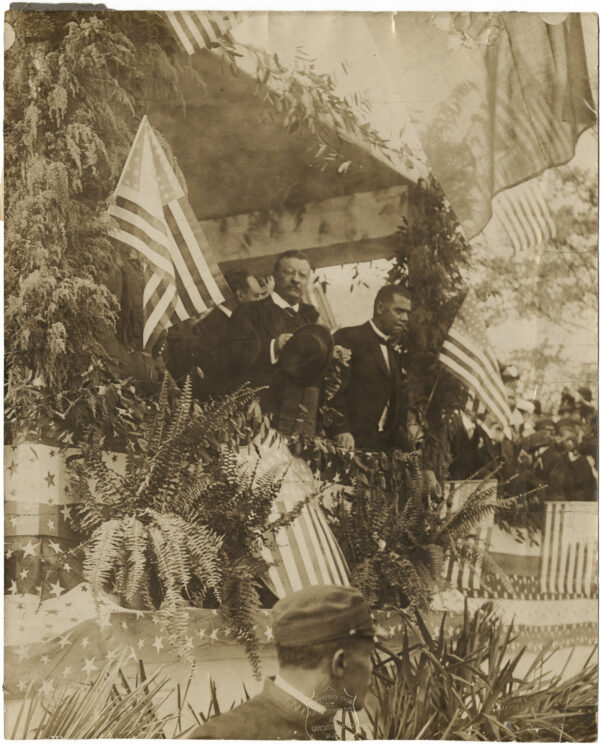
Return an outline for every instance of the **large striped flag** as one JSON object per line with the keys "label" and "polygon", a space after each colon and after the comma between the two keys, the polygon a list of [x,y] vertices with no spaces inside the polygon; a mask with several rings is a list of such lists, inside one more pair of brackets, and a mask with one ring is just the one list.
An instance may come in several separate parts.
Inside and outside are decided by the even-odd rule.
{"label": "large striped flag", "polygon": [[[274,593],[279,598],[312,585],[350,585],[348,567],[340,548],[320,506],[307,504],[290,525],[280,528],[272,539],[262,547],[263,556],[270,565],[269,576]],[[286,498],[276,502],[271,519],[276,519],[287,513],[289,507]]]}
{"label": "large striped flag", "polygon": [[199,50],[217,45],[222,38],[226,37],[232,27],[243,20],[247,14],[243,12],[199,11],[185,11],[167,11],[166,15],[183,49],[190,55]]}
{"label": "large striped flag", "polygon": [[516,250],[532,249],[543,244],[548,240],[556,237],[556,227],[543,192],[537,180],[530,180],[513,188],[503,191],[492,200],[494,217],[501,226],[508,237],[512,246]]}
{"label": "large striped flag", "polygon": [[485,326],[473,292],[469,290],[444,342],[439,360],[462,382],[466,385],[486,408],[497,420],[506,432],[510,432],[511,413],[507,400],[497,360],[489,346]]}
{"label": "large striped flag", "polygon": [[[597,121],[589,77],[584,38],[584,26],[593,50],[597,37],[597,19],[592,14],[564,13],[551,14],[514,12],[451,12],[429,13],[410,12],[393,14],[371,13],[364,16],[377,46],[397,83],[397,99],[404,103],[416,128],[433,174],[442,187],[468,239],[478,234],[492,217],[492,197],[571,159],[580,134]],[[594,56],[589,54],[589,64],[594,64]]]}
{"label": "large striped flag", "polygon": [[144,314],[143,348],[152,350],[163,331],[176,320],[184,320],[226,300],[229,290],[211,250],[190,206],[183,188],[167,158],[146,116],[139,127],[108,212],[117,220],[117,227],[111,235],[123,246],[138,252],[143,260],[146,282],[143,298]]}

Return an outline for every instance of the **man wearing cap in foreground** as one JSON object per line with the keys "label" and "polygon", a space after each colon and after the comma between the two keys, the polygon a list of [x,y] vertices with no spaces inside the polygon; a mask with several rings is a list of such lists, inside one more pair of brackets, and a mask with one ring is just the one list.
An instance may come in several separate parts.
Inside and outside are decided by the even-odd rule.
{"label": "man wearing cap in foreground", "polygon": [[372,670],[371,654],[374,647],[375,630],[369,608],[361,594],[355,588],[336,586],[312,586],[281,599],[273,608],[273,630],[280,670],[276,677],[267,679],[261,693],[240,706],[197,727],[188,737],[196,739],[304,740],[313,739],[332,740],[336,739],[333,718],[339,709],[354,711],[362,709],[367,694]]}

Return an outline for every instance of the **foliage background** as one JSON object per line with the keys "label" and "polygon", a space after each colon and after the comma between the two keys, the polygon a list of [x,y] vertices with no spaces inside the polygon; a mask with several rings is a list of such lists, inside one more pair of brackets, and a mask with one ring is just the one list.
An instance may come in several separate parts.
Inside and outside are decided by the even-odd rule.
{"label": "foliage background", "polygon": [[[166,99],[185,106],[178,92],[180,79],[192,71],[174,60],[175,45],[158,13],[7,12],[6,20],[14,27],[16,39],[5,59],[5,176],[6,182],[5,317],[6,363],[8,370],[8,415],[14,424],[29,420],[38,436],[54,438],[75,405],[85,421],[67,421],[67,429],[81,433],[78,424],[107,423],[99,397],[114,395],[125,410],[128,406],[118,386],[127,375],[101,367],[111,362],[105,349],[106,340],[114,337],[119,305],[108,287],[125,258],[117,254],[108,237],[107,198],[114,189],[135,132],[149,100]],[[86,387],[85,373],[97,369],[99,381]],[[89,394],[80,396],[82,385]]]}

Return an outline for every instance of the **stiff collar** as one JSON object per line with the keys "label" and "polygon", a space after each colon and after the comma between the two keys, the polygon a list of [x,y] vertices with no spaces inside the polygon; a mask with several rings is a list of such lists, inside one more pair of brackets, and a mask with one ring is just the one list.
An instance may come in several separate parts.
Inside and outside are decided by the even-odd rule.
{"label": "stiff collar", "polygon": [[232,311],[224,305],[222,304],[216,306],[220,311],[224,313],[227,318],[231,318],[232,314]]}
{"label": "stiff collar", "polygon": [[368,322],[375,333],[384,343],[388,343],[390,337],[382,332],[375,324],[371,318]]}
{"label": "stiff collar", "polygon": [[273,291],[270,296],[273,302],[279,307],[283,309],[290,308],[295,312],[299,312],[300,304],[299,302],[294,305],[292,305],[280,296],[277,292]]}
{"label": "stiff collar", "polygon": [[293,686],[279,675],[278,675],[273,679],[273,684],[278,687],[299,702],[305,707],[320,715],[324,715],[328,712],[325,706],[310,698]]}

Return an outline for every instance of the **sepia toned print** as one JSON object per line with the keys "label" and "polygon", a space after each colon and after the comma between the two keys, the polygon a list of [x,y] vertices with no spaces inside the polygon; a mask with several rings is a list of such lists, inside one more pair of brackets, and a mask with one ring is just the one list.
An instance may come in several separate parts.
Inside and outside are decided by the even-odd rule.
{"label": "sepia toned print", "polygon": [[8,738],[159,738],[286,740],[442,739],[502,741],[597,740],[598,537],[597,208],[597,16],[583,13],[106,11],[90,10],[9,10],[5,16],[5,566],[4,735]]}

